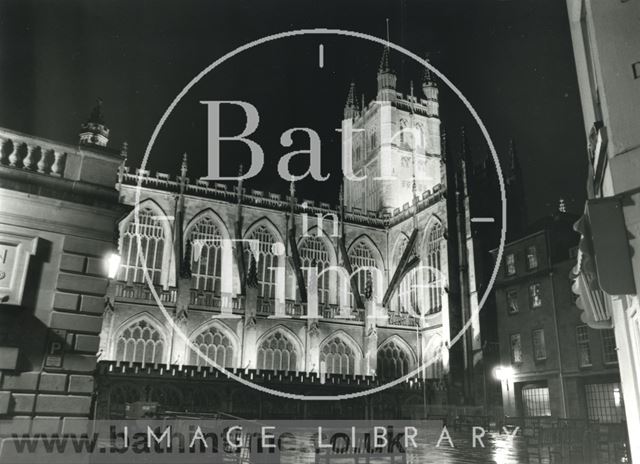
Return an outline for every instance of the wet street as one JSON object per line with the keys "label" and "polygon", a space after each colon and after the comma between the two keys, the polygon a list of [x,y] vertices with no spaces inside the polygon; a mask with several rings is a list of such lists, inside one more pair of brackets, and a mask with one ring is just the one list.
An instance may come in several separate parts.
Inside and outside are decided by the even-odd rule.
{"label": "wet street", "polygon": [[440,463],[444,464],[483,463],[510,464],[527,462],[525,442],[521,436],[512,437],[506,434],[492,433],[488,432],[482,439],[484,446],[482,448],[477,441],[475,449],[472,445],[471,432],[459,432],[451,431],[451,437],[455,448],[451,448],[446,440],[442,442],[440,447],[436,447],[433,443],[427,444],[418,444],[423,446],[418,453],[408,453],[407,463]]}
{"label": "wet street", "polygon": [[[467,431],[462,432],[450,431],[451,440],[454,445],[453,449],[447,440],[443,440],[440,446],[436,446],[438,437],[428,441],[416,439],[417,448],[410,448],[406,455],[406,461],[403,461],[403,456],[399,454],[395,456],[371,454],[333,454],[316,456],[314,449],[310,448],[298,447],[295,452],[283,451],[280,457],[282,463],[300,464],[305,463],[350,464],[360,463],[383,464],[404,462],[414,464],[432,463],[436,464],[464,464],[469,463],[478,464],[482,463],[511,464],[524,463],[528,462],[525,441],[521,436],[513,437],[506,434],[493,433],[487,432],[483,439],[484,448],[477,441],[475,449],[472,445],[471,432]],[[550,461],[542,459],[542,463]],[[364,457],[370,458],[367,462]]]}
{"label": "wet street", "polygon": [[279,461],[256,461],[260,462],[278,462],[296,464],[300,463],[357,464],[363,463],[374,464],[406,463],[415,464],[431,463],[436,464],[513,464],[525,463],[550,464],[562,463],[569,464],[608,464],[629,462],[621,455],[620,450],[613,450],[613,445],[591,446],[588,452],[582,444],[566,447],[542,445],[536,440],[528,440],[521,435],[513,436],[504,433],[488,432],[482,439],[484,446],[476,442],[476,447],[473,447],[471,430],[459,431],[450,430],[450,436],[454,446],[453,448],[445,438],[437,447],[438,435],[428,441],[416,439],[417,448],[409,448],[405,456],[399,453],[393,456],[374,453],[365,453],[343,454],[330,452],[317,455],[312,447],[304,448],[304,445],[295,452],[283,451]]}

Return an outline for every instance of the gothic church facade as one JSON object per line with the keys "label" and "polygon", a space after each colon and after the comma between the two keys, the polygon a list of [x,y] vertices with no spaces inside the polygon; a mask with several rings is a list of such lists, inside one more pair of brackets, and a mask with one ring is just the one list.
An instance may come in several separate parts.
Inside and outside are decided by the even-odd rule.
{"label": "gothic church facade", "polygon": [[[109,289],[100,342],[98,415],[116,417],[126,415],[132,404],[147,403],[160,410],[195,414],[222,411],[250,418],[270,414],[256,392],[234,393],[234,381],[225,377],[220,368],[267,387],[302,394],[337,394],[364,390],[413,373],[412,378],[399,387],[405,393],[391,400],[397,406],[387,411],[391,418],[401,410],[410,411],[418,404],[448,402],[447,389],[452,383],[451,368],[468,369],[473,360],[468,354],[479,342],[479,325],[472,312],[477,306],[473,265],[473,248],[468,231],[469,214],[460,177],[448,176],[441,141],[437,84],[426,71],[422,84],[422,96],[396,91],[396,77],[389,64],[389,50],[385,48],[378,73],[378,93],[369,104],[358,104],[353,84],[345,104],[342,132],[342,156],[351,154],[352,172],[345,173],[344,191],[337,206],[296,198],[294,185],[287,196],[202,180],[190,180],[186,154],[177,177],[129,168],[123,160],[116,185],[121,202],[132,209],[118,224],[118,251],[122,261]],[[471,330],[459,340],[459,366],[451,359],[450,341],[467,321]],[[450,275],[453,271],[459,286],[464,292],[450,292]],[[382,415],[361,403],[367,417]],[[308,273],[317,274],[316,291]],[[457,216],[458,228],[448,224]],[[446,187],[454,178],[455,190]],[[456,262],[450,262],[453,249]]]}

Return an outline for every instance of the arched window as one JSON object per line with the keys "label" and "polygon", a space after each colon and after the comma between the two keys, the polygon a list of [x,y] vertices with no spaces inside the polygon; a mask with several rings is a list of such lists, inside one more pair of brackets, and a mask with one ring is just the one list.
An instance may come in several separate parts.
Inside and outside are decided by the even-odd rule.
{"label": "arched window", "polygon": [[312,237],[305,237],[299,247],[302,267],[306,285],[308,272],[303,268],[313,267],[315,266],[319,275],[318,282],[318,299],[319,303],[329,303],[329,293],[330,273],[319,274],[331,265],[329,252],[322,238],[310,236]]}
{"label": "arched window", "polygon": [[399,143],[401,146],[405,144],[405,132],[407,124],[406,120],[402,119],[400,120],[399,131]]}
{"label": "arched window", "polygon": [[[215,327],[210,327],[197,335],[193,340],[193,344],[197,347],[199,351],[220,366],[225,367],[233,367],[234,346],[230,338],[222,331]],[[201,365],[207,365],[208,362],[191,349],[190,364]]]}
{"label": "arched window", "polygon": [[[393,301],[393,310],[401,312],[410,312],[413,314],[419,314],[420,306],[418,299],[419,292],[417,287],[418,281],[418,272],[414,269],[406,274],[400,283],[396,292],[396,295]],[[408,243],[408,238],[402,234],[395,248],[393,259],[394,267],[396,270]]]}
{"label": "arched window", "polygon": [[276,331],[262,341],[258,349],[258,354],[257,363],[258,369],[271,370],[275,370],[296,371],[298,355],[292,341],[280,331]]}
{"label": "arched window", "polygon": [[411,359],[411,355],[395,340],[391,340],[379,348],[377,355],[377,371],[379,376],[383,378],[398,378],[406,374],[410,371]]}
{"label": "arched window", "polygon": [[192,228],[188,237],[192,245],[191,267],[192,275],[192,287],[197,289],[211,291],[218,295],[220,294],[221,278],[221,264],[222,236],[218,227],[212,218],[208,217],[204,217],[197,222]]}
{"label": "arched window", "polygon": [[375,161],[365,168],[366,177],[365,181],[366,185],[365,189],[366,195],[366,212],[377,212],[379,208],[378,195],[378,190],[375,186],[375,180],[369,180],[376,177],[378,168]]}
{"label": "arched window", "polygon": [[444,345],[442,339],[439,335],[435,335],[433,339],[429,343],[426,352],[425,360],[428,365],[426,369],[426,377],[432,379],[439,379],[444,377],[444,367],[442,350]]}
{"label": "arched window", "polygon": [[320,360],[324,365],[324,372],[331,374],[355,374],[356,364],[356,355],[353,349],[339,336],[335,336],[321,347]]}
{"label": "arched window", "polygon": [[165,342],[160,332],[152,325],[145,320],[140,320],[133,323],[123,330],[118,338],[116,345],[116,359],[123,361],[153,363],[162,363]]}
{"label": "arched window", "polygon": [[136,236],[136,224],[135,215],[131,216],[122,237],[122,264],[120,268],[118,279],[126,281],[139,282],[144,282],[143,268],[146,268],[153,282],[158,285],[161,281],[165,235],[163,226],[151,208],[140,208],[139,213],[139,235],[142,254],[146,259],[145,263],[141,262],[138,253],[138,240]]}
{"label": "arched window", "polygon": [[[258,252],[258,266],[257,273],[260,286],[261,296],[268,298],[275,298],[276,273],[275,268],[277,265],[277,257],[273,252],[272,247],[276,240],[271,232],[263,224],[254,229],[247,238],[259,241]],[[247,249],[246,255],[248,260],[251,252]],[[247,269],[249,268],[249,264],[247,264]]]}
{"label": "arched window", "polygon": [[[367,271],[366,267],[371,267],[376,268],[376,264],[377,264],[371,249],[364,241],[359,241],[353,246],[349,252],[349,258],[354,274],[354,278],[356,279],[359,292],[362,296],[366,286],[368,269]],[[353,295],[349,286],[349,293],[352,308],[354,306]],[[372,274],[372,281],[374,290],[375,292],[375,278]]]}
{"label": "arched window", "polygon": [[438,313],[442,308],[442,289],[441,244],[443,236],[443,228],[440,222],[435,222],[428,231],[426,253],[426,264],[429,268],[425,270],[427,274],[427,287],[426,289],[428,305],[428,314]]}
{"label": "arched window", "polygon": [[415,127],[415,134],[417,138],[415,148],[422,152],[426,151],[426,147],[425,143],[426,143],[425,137],[424,128],[421,123],[417,123]]}

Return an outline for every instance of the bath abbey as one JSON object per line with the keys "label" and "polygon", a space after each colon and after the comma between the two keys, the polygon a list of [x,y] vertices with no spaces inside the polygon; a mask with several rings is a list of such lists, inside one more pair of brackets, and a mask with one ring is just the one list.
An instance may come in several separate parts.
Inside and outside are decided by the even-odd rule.
{"label": "bath abbey", "polygon": [[[2,170],[11,179],[12,195],[40,204],[27,224],[21,208],[7,203],[2,217],[14,222],[2,243],[11,250],[17,285],[43,280],[35,297],[15,288],[15,307],[32,307],[34,331],[43,335],[44,354],[25,352],[10,330],[0,340],[17,368],[29,358],[31,368],[10,378],[19,386],[12,414],[31,417],[43,408],[54,414],[73,397],[73,416],[103,418],[227,415],[240,418],[348,417],[352,418],[419,417],[441,413],[449,404],[471,404],[478,393],[474,372],[482,357],[474,244],[471,229],[468,185],[471,167],[463,138],[452,150],[440,126],[438,85],[427,69],[420,84],[400,90],[385,47],[377,74],[377,94],[367,101],[356,96],[354,83],[348,90],[341,127],[343,157],[350,153],[352,172],[345,173],[337,205],[297,197],[295,182],[286,193],[249,189],[242,181],[223,183],[191,175],[188,155],[177,157],[175,175],[141,169],[129,162],[126,144],[120,151],[109,147],[109,131],[98,105],[83,127],[78,147],[2,130]],[[294,401],[286,396],[343,396],[374,389],[377,393],[338,401]],[[24,324],[18,311],[2,314],[8,328]],[[48,212],[60,202],[72,205],[59,217]],[[25,269],[44,266],[41,276]]]}

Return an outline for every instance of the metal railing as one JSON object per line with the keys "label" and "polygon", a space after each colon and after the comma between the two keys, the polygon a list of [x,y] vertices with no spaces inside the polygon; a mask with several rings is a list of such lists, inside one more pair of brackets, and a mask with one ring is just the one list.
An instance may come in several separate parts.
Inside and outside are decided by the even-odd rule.
{"label": "metal railing", "polygon": [[516,427],[520,427],[518,434],[524,438],[526,451],[529,462],[561,462],[594,464],[599,463],[630,462],[628,438],[626,423],[600,423],[595,420],[578,418],[574,419],[560,418],[550,416],[528,417],[505,417],[500,425],[512,430]]}

